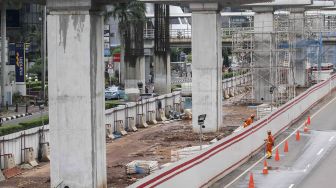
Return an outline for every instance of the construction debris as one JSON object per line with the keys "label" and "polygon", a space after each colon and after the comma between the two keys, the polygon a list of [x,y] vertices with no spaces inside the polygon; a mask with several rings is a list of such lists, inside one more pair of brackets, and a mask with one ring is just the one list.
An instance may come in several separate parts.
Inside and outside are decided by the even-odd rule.
{"label": "construction debris", "polygon": [[129,174],[150,174],[154,172],[154,171],[159,169],[158,161],[148,161],[140,160],[136,160],[131,162],[126,165],[126,173]]}

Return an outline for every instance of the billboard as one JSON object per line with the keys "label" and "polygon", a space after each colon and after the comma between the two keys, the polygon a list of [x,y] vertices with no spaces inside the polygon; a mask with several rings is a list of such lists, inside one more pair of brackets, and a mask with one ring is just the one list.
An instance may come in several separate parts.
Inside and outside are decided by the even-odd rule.
{"label": "billboard", "polygon": [[15,68],[16,78],[16,82],[25,82],[25,65],[24,58],[25,48],[24,43],[16,43],[15,48]]}

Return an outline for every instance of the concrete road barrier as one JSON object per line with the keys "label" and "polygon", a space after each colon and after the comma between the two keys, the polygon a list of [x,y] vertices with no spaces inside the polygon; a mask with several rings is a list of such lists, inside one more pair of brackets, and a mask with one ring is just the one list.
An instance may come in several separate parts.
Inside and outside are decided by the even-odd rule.
{"label": "concrete road barrier", "polygon": [[282,106],[275,111],[251,125],[247,128],[233,133],[230,136],[226,137],[207,148],[189,157],[179,161],[144,178],[138,181],[129,187],[145,188],[148,187],[186,187],[190,188],[203,187],[207,187],[229,173],[249,159],[254,154],[264,147],[264,140],[267,135],[267,131],[271,130],[275,136],[279,135],[300,118],[309,110],[313,107],[332,91],[336,88],[336,75],[333,75],[330,79],[315,85]]}

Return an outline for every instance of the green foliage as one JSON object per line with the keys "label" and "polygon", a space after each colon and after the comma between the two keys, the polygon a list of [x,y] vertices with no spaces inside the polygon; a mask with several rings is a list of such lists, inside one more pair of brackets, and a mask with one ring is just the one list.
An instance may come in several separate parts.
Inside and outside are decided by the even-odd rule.
{"label": "green foliage", "polygon": [[[2,136],[13,133],[18,132],[24,130],[30,129],[36,127],[42,126],[42,121],[40,117],[34,119],[22,122],[17,125],[8,125],[1,127],[0,128],[0,136]],[[49,123],[49,117],[47,116],[43,116],[44,125],[50,124]]]}
{"label": "green foliage", "polygon": [[33,74],[35,74],[39,77],[37,78],[41,78],[42,72],[42,63],[41,58],[40,58],[36,59],[36,60],[34,64],[31,68],[28,69],[28,73]]}
{"label": "green foliage", "polygon": [[16,104],[17,103],[21,103],[22,101],[21,95],[20,92],[15,92],[13,95],[13,103]]}
{"label": "green foliage", "polygon": [[9,125],[1,127],[0,128],[0,136],[2,136],[17,132],[22,131],[20,130],[24,130],[22,126],[23,125]]}
{"label": "green foliage", "polygon": [[108,100],[110,101],[105,101],[105,109],[110,109],[118,106],[119,105],[119,101],[117,100]]}
{"label": "green foliage", "polygon": [[229,73],[224,73],[223,75],[223,79],[225,79],[230,78],[234,76],[234,73],[232,72],[227,72]]}
{"label": "green foliage", "polygon": [[49,123],[49,117],[47,116],[43,116],[42,119],[40,117],[38,118],[37,118],[23,122],[19,123],[19,125],[23,125],[22,126],[29,129],[30,128],[41,126],[42,126],[42,120],[43,119],[44,126],[45,125]]}

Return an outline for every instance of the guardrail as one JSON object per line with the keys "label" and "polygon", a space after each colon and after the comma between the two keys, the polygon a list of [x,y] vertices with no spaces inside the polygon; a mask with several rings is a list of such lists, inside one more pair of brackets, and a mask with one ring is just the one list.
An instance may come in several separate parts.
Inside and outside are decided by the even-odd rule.
{"label": "guardrail", "polygon": [[[155,120],[161,117],[160,111],[164,111],[164,115],[168,115],[170,110],[179,111],[182,109],[183,103],[180,92],[173,92],[173,93],[162,95],[154,98],[146,99],[136,102],[130,102],[125,104],[125,105],[110,109],[105,111],[105,120],[106,124],[110,124],[112,129],[111,132],[115,133],[120,131],[121,129],[125,131],[131,130],[133,128],[130,126],[135,126],[141,124],[142,117],[145,122],[149,122],[154,119]],[[4,155],[12,154],[14,157],[16,165],[23,163],[25,156],[24,149],[29,148],[33,148],[34,152],[34,156],[36,159],[38,155],[39,145],[42,132],[44,136],[44,143],[48,143],[50,141],[49,136],[50,134],[49,129],[49,125],[45,125],[43,129],[39,127],[34,128],[3,136],[0,137],[0,169],[4,169]]]}
{"label": "guardrail", "polygon": [[336,88],[336,75],[333,75],[331,78],[310,88],[275,111],[267,116],[254,123],[248,128],[244,129],[240,132],[236,132],[216,143],[209,148],[203,150],[197,154],[182,160],[142,179],[130,186],[139,188],[152,187],[205,187],[215,182],[249,159],[255,153],[264,146],[264,140],[266,137],[267,130],[271,130],[277,136],[300,118],[311,108]]}

